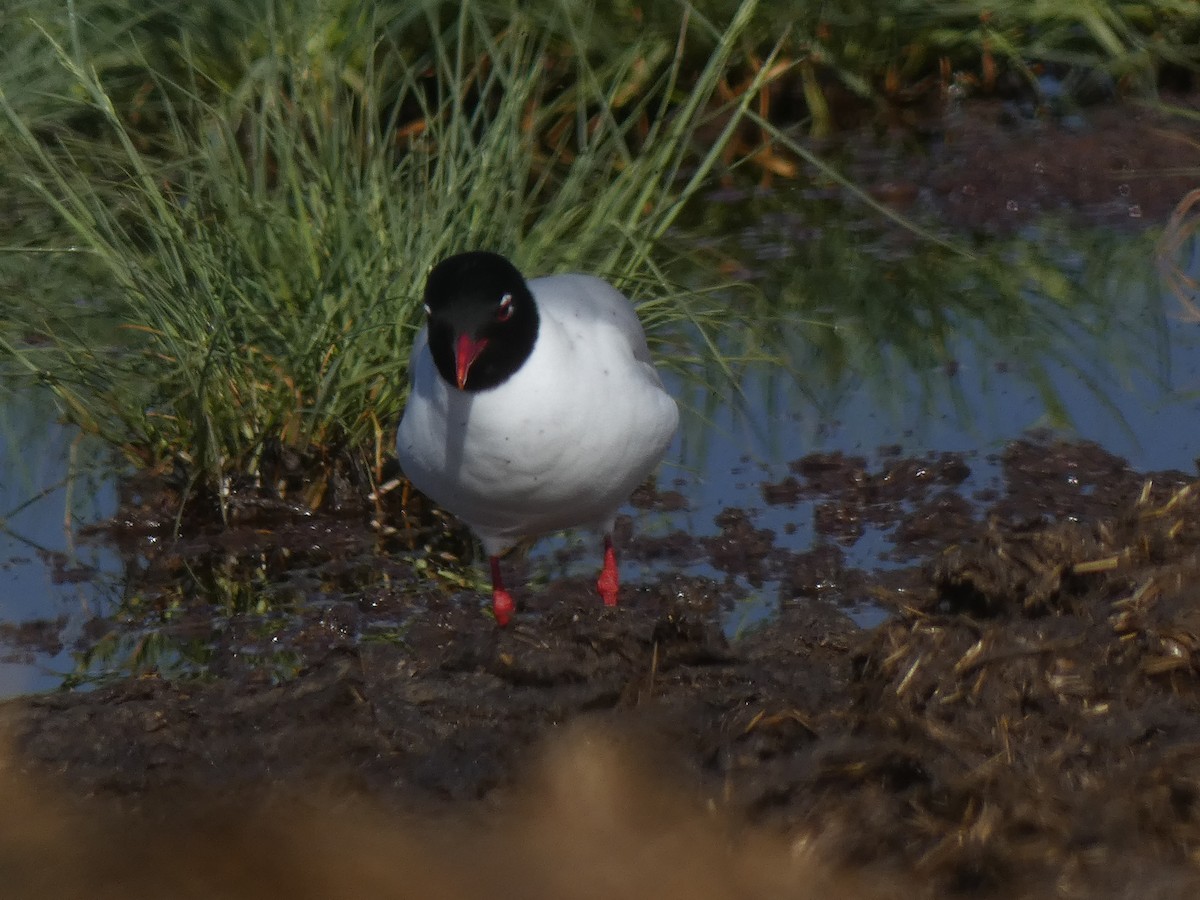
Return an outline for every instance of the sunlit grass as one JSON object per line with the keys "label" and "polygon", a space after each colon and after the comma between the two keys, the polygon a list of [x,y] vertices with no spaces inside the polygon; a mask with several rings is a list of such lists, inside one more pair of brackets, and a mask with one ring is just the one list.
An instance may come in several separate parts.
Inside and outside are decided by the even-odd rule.
{"label": "sunlit grass", "polygon": [[[307,457],[316,474],[337,464],[377,475],[406,393],[408,349],[419,320],[423,274],[436,259],[465,248],[486,247],[506,252],[531,273],[586,267],[656,301],[646,311],[661,338],[669,341],[673,326],[714,327],[720,305],[680,296],[659,269],[659,242],[688,199],[710,178],[726,138],[757,86],[723,109],[709,101],[755,5],[746,2],[716,38],[715,50],[698,73],[680,68],[691,25],[684,19],[673,43],[649,39],[590,63],[587,54],[557,55],[544,28],[516,8],[500,30],[468,3],[444,20],[434,4],[427,7],[428,48],[415,60],[379,37],[372,22],[352,23],[371,52],[367,63],[344,64],[322,46],[311,55],[282,24],[269,21],[266,53],[236,90],[216,89],[199,63],[183,71],[189,81],[152,84],[164,122],[150,141],[131,127],[72,34],[61,44],[46,38],[100,136],[87,140],[70,131],[40,135],[10,102],[4,105],[12,143],[24,165],[20,181],[66,223],[65,239],[86,251],[95,280],[79,304],[38,308],[16,303],[2,350],[16,366],[52,389],[68,420],[124,449],[139,465],[181,467],[194,490],[220,501],[234,478],[262,486],[269,456],[288,449]],[[317,506],[324,482],[317,476],[302,499]],[[698,146],[696,129],[708,124],[707,144]],[[559,24],[573,14],[564,4]]]}

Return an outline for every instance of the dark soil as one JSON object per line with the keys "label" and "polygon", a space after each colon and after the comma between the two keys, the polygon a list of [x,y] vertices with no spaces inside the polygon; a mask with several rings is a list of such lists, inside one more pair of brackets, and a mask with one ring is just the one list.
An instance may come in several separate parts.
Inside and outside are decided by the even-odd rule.
{"label": "dark soil", "polygon": [[[373,809],[433,817],[475,809],[514,815],[530,749],[580,718],[605,735],[637,727],[634,760],[655,759],[653,781],[684,785],[744,830],[818,848],[822,867],[915,880],[895,896],[1195,896],[1200,877],[1200,493],[1182,473],[1139,475],[1094,445],[1022,441],[1002,453],[1004,484],[983,507],[957,493],[968,464],[954,455],[918,460],[887,458],[874,470],[862,459],[829,455],[798,460],[787,483],[763,486],[773,504],[818,497],[832,521],[890,522],[897,553],[914,561],[901,571],[876,574],[847,569],[834,541],[799,555],[783,551],[741,509],[722,513],[720,536],[701,545],[716,566],[770,575],[783,583],[781,613],[768,625],[731,643],[716,623],[733,584],[668,576],[629,589],[618,609],[601,608],[585,583],[568,580],[525,595],[524,612],[508,630],[497,629],[467,594],[431,601],[395,641],[362,640],[363,622],[411,589],[380,589],[347,606],[304,649],[300,672],[278,684],[249,667],[206,679],[133,678],[90,691],[23,698],[0,706],[0,727],[15,739],[20,769],[40,778],[53,772],[58,791],[94,797],[141,827],[166,796],[235,803],[244,815],[259,815],[251,797],[318,784],[341,804],[369,796]],[[892,612],[886,623],[860,631],[838,606],[868,599]],[[667,832],[693,820],[694,811],[659,826]]]}
{"label": "dark soil", "polygon": [[[1166,221],[1180,202],[1196,185],[1197,144],[1200,128],[1194,120],[1200,99],[1194,92],[1186,95],[1164,95],[1163,105],[1112,103],[1075,107],[1067,114],[1014,101],[976,100],[949,116],[941,106],[928,116],[904,122],[882,134],[857,132],[835,138],[848,155],[847,172],[855,183],[866,185],[876,200],[909,213],[924,213],[953,228],[956,234],[1007,235],[1048,215],[1068,223],[1135,231]],[[922,152],[908,152],[918,134]]]}

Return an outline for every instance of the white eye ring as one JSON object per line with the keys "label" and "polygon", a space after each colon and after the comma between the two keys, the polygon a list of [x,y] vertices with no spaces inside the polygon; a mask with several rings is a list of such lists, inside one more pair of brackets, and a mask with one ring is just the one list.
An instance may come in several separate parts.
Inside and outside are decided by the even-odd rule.
{"label": "white eye ring", "polygon": [[513,315],[513,298],[511,293],[505,293],[500,300],[496,315],[497,321],[506,321]]}

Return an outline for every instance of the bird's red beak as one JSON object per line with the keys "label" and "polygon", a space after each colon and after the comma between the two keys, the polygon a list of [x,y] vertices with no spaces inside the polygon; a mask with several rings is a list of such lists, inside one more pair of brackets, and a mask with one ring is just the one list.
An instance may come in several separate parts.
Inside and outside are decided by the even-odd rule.
{"label": "bird's red beak", "polygon": [[487,344],[487,338],[476,339],[466,334],[460,334],[457,339],[456,350],[456,375],[457,385],[460,390],[464,389],[470,368],[482,352]]}

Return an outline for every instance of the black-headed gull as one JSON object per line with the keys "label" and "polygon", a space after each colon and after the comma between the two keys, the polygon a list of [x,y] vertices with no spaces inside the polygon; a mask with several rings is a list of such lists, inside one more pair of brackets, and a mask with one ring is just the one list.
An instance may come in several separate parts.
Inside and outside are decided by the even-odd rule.
{"label": "black-headed gull", "polygon": [[397,434],[398,456],[406,476],[414,486],[467,524],[479,538],[490,559],[495,619],[504,626],[515,609],[501,578],[498,557],[520,539],[577,526],[593,527],[604,535],[604,565],[596,585],[605,605],[616,605],[619,581],[611,534],[618,508],[662,458],[678,426],[678,409],[654,368],[641,325],[629,300],[603,280],[578,273],[526,279],[505,257],[478,250],[453,256],[438,263],[428,275],[424,297],[427,322],[412,347],[412,390]]}

